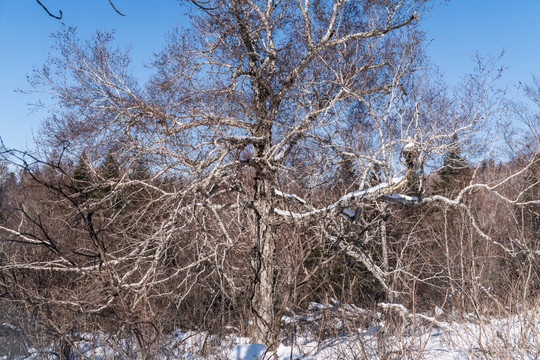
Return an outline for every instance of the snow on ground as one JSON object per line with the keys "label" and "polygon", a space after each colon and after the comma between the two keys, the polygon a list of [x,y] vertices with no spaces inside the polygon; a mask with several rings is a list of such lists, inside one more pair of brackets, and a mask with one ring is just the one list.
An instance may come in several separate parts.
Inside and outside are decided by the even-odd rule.
{"label": "snow on ground", "polygon": [[[387,333],[387,326],[383,320],[349,333],[317,340],[317,335],[300,329],[294,338],[284,338],[276,352],[279,360],[343,360],[366,359],[415,359],[438,360],[463,359],[538,359],[540,355],[540,317],[537,311],[528,310],[520,315],[509,315],[502,317],[481,318],[471,315],[456,316],[452,315],[446,320],[425,321],[442,314],[440,309],[435,309],[434,314],[409,317],[404,325],[391,333]],[[269,360],[273,358],[264,345],[251,343],[249,338],[232,335],[221,338],[201,333],[177,331],[169,335],[162,349],[161,359],[201,360],[205,359],[256,360]],[[115,359],[129,359],[115,351],[120,344],[112,344],[101,334],[85,334],[76,346],[86,358],[98,360]],[[306,323],[319,321],[321,312],[328,310],[330,306],[312,303],[310,314],[285,316],[283,320],[285,326],[296,326],[302,322]],[[57,359],[50,348],[42,350],[30,349],[31,356],[17,359]],[[7,357],[0,357],[1,360],[12,359]]]}

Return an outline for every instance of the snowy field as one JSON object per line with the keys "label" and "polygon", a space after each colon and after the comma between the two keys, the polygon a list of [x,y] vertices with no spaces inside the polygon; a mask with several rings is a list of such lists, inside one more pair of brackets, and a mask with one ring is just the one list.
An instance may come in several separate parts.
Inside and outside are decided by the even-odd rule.
{"label": "snowy field", "polygon": [[[347,334],[323,338],[306,330],[300,325],[319,322],[323,311],[328,310],[328,306],[313,303],[311,307],[313,311],[308,315],[285,316],[282,321],[286,327],[299,330],[292,336],[285,336],[277,351],[278,360],[344,360],[367,359],[431,359],[435,360],[458,359],[538,359],[540,355],[540,317],[536,311],[528,310],[522,314],[486,318],[470,314],[458,317],[454,315],[447,316],[439,309],[435,309],[432,314],[410,314],[398,305],[387,305],[394,312],[399,313],[403,321],[399,327],[393,326],[391,335],[387,324],[383,320]],[[220,338],[202,333],[176,331],[169,335],[161,349],[160,359],[182,359],[189,360],[210,359],[251,360],[274,359],[264,345],[250,343],[250,339],[233,335]],[[102,334],[80,334],[81,341],[75,342],[78,350],[75,359],[93,359],[97,360],[118,359],[130,359],[119,349],[126,348],[126,343],[113,343]],[[53,346],[45,349],[29,349],[29,356],[19,357],[0,357],[0,359],[58,359]],[[339,327],[342,321],[336,318],[334,326]]]}

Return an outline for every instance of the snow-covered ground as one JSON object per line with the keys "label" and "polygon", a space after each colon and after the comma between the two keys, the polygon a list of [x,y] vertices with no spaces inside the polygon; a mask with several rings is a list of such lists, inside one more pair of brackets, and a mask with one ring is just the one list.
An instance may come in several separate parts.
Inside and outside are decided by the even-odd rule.
{"label": "snow-covered ground", "polygon": [[[284,325],[298,329],[294,336],[286,335],[276,351],[279,360],[342,360],[365,359],[431,359],[435,360],[458,359],[538,359],[540,355],[540,317],[538,313],[530,309],[519,315],[508,315],[501,317],[481,317],[470,315],[457,316],[453,314],[446,317],[439,308],[430,314],[411,314],[407,312],[401,314],[405,320],[402,325],[393,328],[391,334],[389,328],[383,320],[345,334],[322,338],[301,327],[301,323],[318,322],[322,311],[328,310],[328,306],[312,304],[312,312],[306,315],[294,315],[283,317]],[[273,359],[271,353],[267,352],[264,345],[251,343],[249,338],[232,335],[220,338],[202,333],[176,331],[169,335],[161,352],[161,359],[182,359],[189,360],[210,359],[251,360]],[[117,351],[119,344],[111,344],[103,334],[86,334],[76,344],[81,355],[75,357],[102,360],[127,358]],[[30,349],[31,356],[24,359],[58,359],[52,352],[52,348],[40,350]],[[334,319],[338,324],[342,320]]]}

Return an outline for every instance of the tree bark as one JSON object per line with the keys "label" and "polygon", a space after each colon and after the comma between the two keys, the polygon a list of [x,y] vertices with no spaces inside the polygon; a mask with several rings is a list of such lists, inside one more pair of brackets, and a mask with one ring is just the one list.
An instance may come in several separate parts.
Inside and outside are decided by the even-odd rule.
{"label": "tree bark", "polygon": [[272,194],[270,182],[267,175],[262,173],[262,171],[257,171],[257,175],[255,181],[255,189],[254,206],[256,217],[256,235],[254,241],[254,248],[253,267],[254,271],[252,304],[253,322],[252,337],[255,342],[262,343],[266,345],[270,351],[276,350],[277,342],[277,330],[274,305],[275,301],[274,270],[275,232],[273,226],[273,221]]}

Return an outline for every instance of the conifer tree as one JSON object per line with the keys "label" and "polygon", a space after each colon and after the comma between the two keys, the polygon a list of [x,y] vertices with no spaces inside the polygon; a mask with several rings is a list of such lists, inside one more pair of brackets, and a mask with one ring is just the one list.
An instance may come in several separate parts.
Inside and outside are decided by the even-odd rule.
{"label": "conifer tree", "polygon": [[121,169],[113,153],[109,151],[106,156],[103,162],[100,166],[97,172],[99,181],[98,185],[99,189],[98,194],[99,197],[107,197],[108,207],[115,208],[121,207],[120,200],[124,195],[120,192],[115,192],[113,191],[120,180]]}
{"label": "conifer tree", "polygon": [[147,179],[151,177],[150,168],[149,170],[148,162],[144,159],[139,157],[136,161],[130,174],[130,178],[134,180],[143,180]]}
{"label": "conifer tree", "polygon": [[73,174],[74,186],[78,188],[83,188],[88,186],[91,182],[91,175],[90,171],[88,158],[86,153],[87,152],[83,151],[80,156],[77,164],[74,170]]}
{"label": "conifer tree", "polygon": [[89,161],[87,155],[84,150],[79,157],[78,162],[73,171],[72,179],[70,180],[71,184],[70,186],[72,191],[77,194],[78,198],[77,202],[84,202],[90,197],[92,181],[91,171],[89,165]]}
{"label": "conifer tree", "polygon": [[108,181],[106,180],[111,180],[118,179],[120,172],[118,163],[111,152],[108,152],[102,165],[100,170],[100,174],[103,180]]}

